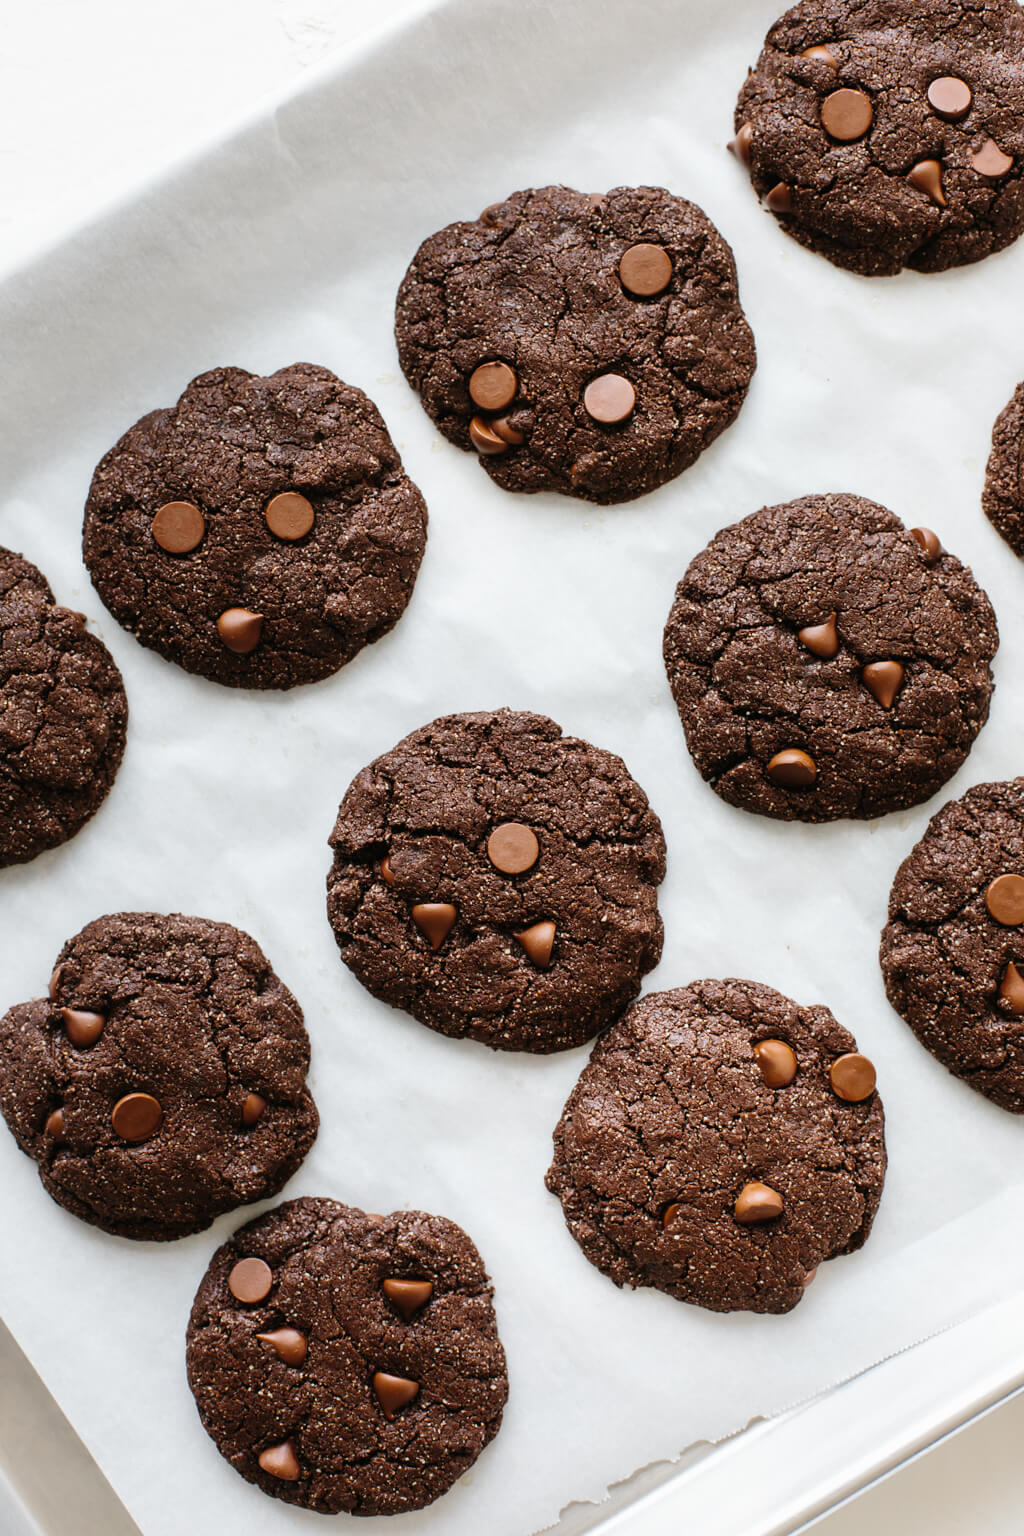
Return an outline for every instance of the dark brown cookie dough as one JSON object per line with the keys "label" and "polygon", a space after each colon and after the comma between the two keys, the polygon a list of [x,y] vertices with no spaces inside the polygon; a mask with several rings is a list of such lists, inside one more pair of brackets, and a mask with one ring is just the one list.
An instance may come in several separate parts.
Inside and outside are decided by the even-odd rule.
{"label": "dark brown cookie dough", "polygon": [[992,450],[988,463],[983,498],[984,511],[1003,538],[1018,555],[1024,557],[1024,382],[1017,387],[1011,400],[998,418],[993,431]]}
{"label": "dark brown cookie dough", "polygon": [[979,260],[1016,240],[1024,228],[1024,16],[1016,0],[802,0],[770,28],[760,60],[741,90],[735,116],[736,152],[749,168],[754,186],[787,233],[836,264],[868,276],[894,274],[905,266],[929,273]]}
{"label": "dark brown cookie dough", "polygon": [[96,811],[112,786],[124,751],[128,710],[120,672],[103,643],[86,630],[84,616],[57,604],[45,576],[21,556],[0,547],[0,867],[25,862],[71,838]]}
{"label": "dark brown cookie dough", "polygon": [[117,619],[144,644],[185,668],[220,683],[246,688],[287,688],[325,678],[393,627],[409,600],[425,546],[427,514],[421,494],[406,475],[379,413],[368,397],[323,368],[299,363],[263,379],[237,368],[218,368],[193,380],[175,407],[147,414],[107,453],[95,472],[85,513],[84,557],[100,596]]}
{"label": "dark brown cookie dough", "polygon": [[649,1286],[714,1311],[787,1312],[797,1305],[818,1264],[861,1247],[868,1235],[882,1192],[886,1163],[883,1112],[871,1064],[825,1006],[802,1007],[762,984],[736,979],[709,981],[647,996],[635,1003],[596,1045],[557,1126],[547,1185],[561,1199],[568,1228],[590,1261],[618,1285]]}
{"label": "dark brown cookie dough", "polygon": [[603,504],[628,501],[684,472],[738,414],[756,364],[754,341],[741,309],[732,251],[700,209],[660,188],[619,188],[598,197],[555,186],[515,193],[474,220],[452,224],[423,242],[398,292],[396,331],[401,366],[428,413],[450,442],[479,455],[491,478],[508,491],[555,491]]}
{"label": "dark brown cookie dough", "polygon": [[39,1164],[41,1180],[51,1197],[72,1213],[113,1234],[138,1239],[172,1239],[203,1229],[225,1211],[275,1194],[296,1170],[315,1139],[319,1117],[305,1083],[310,1048],[299,1007],[250,936],[231,926],[194,917],[121,912],[93,921],[63,947],[46,998],[15,1006],[0,1021],[0,1108],[20,1147]]}
{"label": "dark brown cookie dough", "polygon": [[1006,1110],[1024,1113],[1024,778],[975,786],[960,799],[949,802],[931,819],[927,831],[897,872],[890,897],[888,922],[882,934],[880,957],[888,998],[928,1050],[953,1073]]}
{"label": "dark brown cookie dough", "polygon": [[926,529],[907,530],[890,511],[860,497],[832,493],[761,510],[719,533],[691,565],[678,587],[663,639],[668,676],[695,764],[719,795],[734,806],[781,819],[820,822],[844,817],[871,818],[925,801],[960,767],[987,716],[993,685],[990,664],[998,644],[996,621],[987,597],[961,563]]}
{"label": "dark brown cookie dough", "polygon": [[656,890],[664,875],[665,848],[660,822],[620,759],[577,738],[563,737],[559,726],[542,716],[502,710],[444,717],[415,732],[359,773],[345,795],[331,839],[335,862],[328,878],[328,913],[344,961],[370,992],[446,1035],[477,1039],[495,1048],[549,1052],[580,1044],[602,1029],[638,991],[642,977],[660,958],[663,935]]}
{"label": "dark brown cookie dough", "polygon": [[223,1455],[241,1475],[275,1497],[322,1513],[393,1514],[425,1507],[446,1492],[471,1466],[499,1429],[508,1392],[504,1353],[498,1336],[489,1281],[476,1247],[462,1229],[447,1219],[412,1210],[372,1216],[329,1199],[292,1200],[243,1227],[214,1256],[196,1295],[188,1329],[187,1374],[205,1428]]}

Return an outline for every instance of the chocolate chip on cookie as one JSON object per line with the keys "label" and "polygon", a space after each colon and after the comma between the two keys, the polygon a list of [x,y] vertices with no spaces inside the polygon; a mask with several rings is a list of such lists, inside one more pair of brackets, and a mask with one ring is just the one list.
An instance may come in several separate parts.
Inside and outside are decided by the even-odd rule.
{"label": "chocolate chip on cookie", "polygon": [[451,225],[424,241],[400,287],[395,330],[402,368],[440,430],[459,447],[476,452],[493,480],[510,491],[555,491],[604,504],[630,500],[679,475],[733,421],[742,404],[756,363],[753,339],[740,307],[732,252],[699,208],[659,188],[619,188],[599,198],[556,186],[515,193],[476,220]]}
{"label": "chocolate chip on cookie", "polygon": [[98,592],[114,616],[143,643],[193,673],[240,688],[287,688],[327,677],[394,626],[409,601],[425,546],[427,513],[371,400],[323,368],[298,363],[263,379],[236,368],[219,368],[194,379],[174,408],[146,414],[104,457],[93,478],[85,513],[84,557]]}
{"label": "chocolate chip on cookie", "polygon": [[[329,1199],[292,1200],[241,1228],[214,1256],[196,1294],[187,1335],[187,1375],[204,1426],[222,1454],[247,1480],[274,1496],[320,1513],[393,1514],[422,1508],[441,1496],[468,1470],[499,1429],[509,1387],[487,1274],[471,1238],[450,1220],[412,1210],[375,1218]],[[248,1265],[259,1282],[236,1289],[235,1278]]]}
{"label": "chocolate chip on cookie", "polygon": [[642,976],[657,963],[663,945],[656,890],[663,877],[665,852],[660,823],[619,758],[572,737],[543,716],[503,711],[447,716],[413,733],[359,774],[345,795],[331,839],[335,862],[328,878],[328,913],[344,961],[370,992],[444,1034],[472,1038],[501,1049],[548,1052],[580,1044],[603,1028],[638,991]]}
{"label": "chocolate chip on cookie", "polygon": [[54,1200],[74,1214],[113,1234],[140,1239],[173,1239],[204,1228],[225,1211],[275,1194],[297,1169],[317,1134],[317,1111],[305,1083],[310,1051],[300,1009],[251,937],[226,924],[177,915],[119,913],[93,921],[63,947],[47,998],[15,1006],[0,1021],[0,1108],[20,1147],[39,1164],[41,1181]]}
{"label": "chocolate chip on cookie", "polygon": [[924,528],[908,532],[891,512],[860,497],[833,493],[763,509],[720,533],[692,563],[679,585],[664,635],[664,660],[691,754],[702,776],[731,804],[780,819],[818,822],[843,817],[868,818],[914,805],[932,796],[959,768],[987,717],[993,685],[990,665],[999,641],[992,606],[969,572]]}
{"label": "chocolate chip on cookie", "polygon": [[796,1306],[818,1264],[861,1247],[868,1235],[882,1192],[886,1163],[883,1113],[870,1064],[825,1006],[802,1007],[764,985],[742,980],[707,981],[641,998],[597,1042],[557,1126],[547,1185],[562,1201],[567,1226],[588,1259],[618,1285],[649,1286],[715,1311],[785,1312]]}

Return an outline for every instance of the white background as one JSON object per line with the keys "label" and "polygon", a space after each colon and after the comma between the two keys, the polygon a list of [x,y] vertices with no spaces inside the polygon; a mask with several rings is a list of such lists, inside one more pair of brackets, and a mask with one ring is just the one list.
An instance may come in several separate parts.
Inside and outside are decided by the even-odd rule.
{"label": "white background", "polygon": [[[418,0],[295,0],[177,0],[174,5],[139,4],[137,0],[35,0],[3,8],[4,42],[0,57],[0,269],[20,265],[66,230],[109,204],[243,117],[265,93],[276,94],[311,65],[388,18],[421,8]],[[1020,1531],[1024,1484],[1018,1449],[1024,1427],[1024,1403],[1003,1411],[819,1526],[822,1536],[849,1536],[868,1529],[935,1536],[968,1531],[988,1536]],[[718,4],[721,0],[689,0],[694,4]]]}

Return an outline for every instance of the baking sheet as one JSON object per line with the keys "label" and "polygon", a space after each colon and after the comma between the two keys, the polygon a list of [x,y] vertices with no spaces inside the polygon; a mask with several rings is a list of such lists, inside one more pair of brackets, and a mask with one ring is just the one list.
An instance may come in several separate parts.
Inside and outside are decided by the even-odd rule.
{"label": "baking sheet", "polygon": [[[256,937],[306,1010],[323,1129],[287,1194],[327,1194],[375,1209],[421,1205],[464,1223],[493,1274],[512,1390],[503,1432],[457,1488],[429,1511],[388,1521],[388,1532],[524,1536],[633,1470],[801,1399],[993,1301],[1022,1273],[1021,1125],[946,1076],[887,1007],[874,955],[892,874],[940,802],[875,824],[787,828],[723,806],[691,767],[660,663],[660,636],[676,578],[716,529],[763,504],[811,491],[846,489],[878,498],[969,561],[994,601],[1003,635],[991,721],[950,791],[1020,771],[1022,569],[979,513],[990,425],[1024,370],[1024,344],[1008,323],[1024,273],[1024,244],[972,270],[871,282],[836,271],[781,236],[725,150],[735,92],[776,11],[774,0],[639,0],[627,9],[453,0],[269,109],[234,139],[2,286],[7,391],[0,407],[4,468],[0,538],[42,565],[60,599],[86,611],[123,668],[133,717],[124,765],[106,807],[69,846],[0,876],[3,1005],[41,994],[62,941],[95,915],[123,907],[196,912],[238,923]],[[787,1318],[715,1317],[649,1292],[620,1293],[583,1260],[543,1184],[553,1125],[588,1052],[532,1060],[440,1038],[368,997],[339,962],[323,907],[328,835],[342,791],[363,763],[439,712],[506,705],[547,711],[569,731],[621,753],[662,817],[669,846],[665,954],[648,990],[708,975],[743,974],[831,1007],[876,1063],[889,1118],[890,1176],[874,1234],[864,1253],[825,1266],[801,1306]],[[741,418],[683,479],[628,507],[599,510],[549,497],[511,498],[435,433],[398,372],[391,331],[394,290],[421,237],[521,186],[560,180],[593,191],[624,183],[661,183],[700,202],[733,245],[761,363]],[[266,372],[300,357],[325,364],[375,397],[432,511],[428,551],[410,610],[394,632],[330,681],[282,696],[239,695],[189,677],[137,646],[103,611],[80,562],[80,512],[93,463],[139,413],[171,402],[195,372],[227,361]],[[54,1207],[6,1133],[0,1136],[0,1310],[147,1536],[242,1526],[256,1533],[315,1527],[315,1518],[266,1499],[226,1467],[200,1428],[184,1378],[183,1331],[193,1293],[214,1245],[256,1208],[173,1246],[133,1245],[90,1230]]]}

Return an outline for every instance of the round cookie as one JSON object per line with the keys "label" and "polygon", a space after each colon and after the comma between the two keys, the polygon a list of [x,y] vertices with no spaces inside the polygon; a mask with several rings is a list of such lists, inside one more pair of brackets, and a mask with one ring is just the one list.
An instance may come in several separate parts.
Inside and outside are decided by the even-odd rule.
{"label": "round cookie", "polygon": [[57,604],[45,576],[21,556],[0,547],[0,867],[25,862],[71,838],[102,804],[114,780],[124,751],[128,711],[121,674],[103,643],[86,630],[84,616]]}
{"label": "round cookie", "polygon": [[222,1454],[241,1475],[275,1497],[322,1513],[395,1514],[424,1507],[442,1495],[468,1470],[499,1429],[508,1391],[504,1352],[497,1333],[491,1286],[478,1252],[466,1233],[451,1221],[414,1210],[373,1216],[326,1198],[292,1200],[243,1227],[214,1256],[197,1292],[188,1328],[187,1375],[204,1426]]}
{"label": "round cookie", "polygon": [[760,59],[741,90],[735,116],[735,151],[748,167],[754,187],[788,234],[838,265],[868,276],[895,274],[905,266],[929,273],[976,261],[1014,242],[1024,229],[1024,14],[1013,0],[802,0],[770,28]]}
{"label": "round cookie", "polygon": [[906,530],[892,512],[861,497],[832,493],[761,510],[717,534],[680,581],[663,639],[668,677],[695,765],[720,796],[732,805],[780,819],[821,822],[844,817],[865,819],[913,806],[934,794],[960,767],[988,714],[998,633],[992,607],[966,567],[946,552],[930,529]]}
{"label": "round cookie", "polygon": [[1024,557],[1024,382],[1017,387],[1012,398],[995,423],[983,494],[983,509],[997,530],[1018,556]]}
{"label": "round cookie", "polygon": [[881,938],[880,959],[888,998],[928,1050],[953,1073],[1000,1106],[1017,1114],[1024,1108],[1024,777],[976,786],[941,809],[896,874],[889,902],[889,919]]}
{"label": "round cookie", "polygon": [[555,1156],[545,1182],[562,1202],[567,1226],[588,1259],[618,1285],[649,1286],[714,1311],[787,1312],[797,1305],[820,1263],[859,1248],[867,1238],[880,1199],[886,1166],[884,1119],[873,1068],[825,1006],[802,1007],[762,984],[734,979],[702,982],[641,998],[599,1039],[554,1131]]}
{"label": "round cookie", "polygon": [[182,915],[119,913],[94,920],[65,945],[57,961],[46,998],[12,1007],[0,1022],[0,1108],[20,1147],[38,1163],[44,1188],[65,1209],[106,1231],[129,1238],[167,1240],[202,1230],[223,1212],[275,1194],[297,1169],[315,1139],[319,1117],[305,1083],[310,1048],[299,1007],[251,937],[230,925]]}
{"label": "round cookie", "polygon": [[657,910],[657,887],[665,875],[665,848],[660,822],[620,759],[577,738],[563,737],[559,725],[539,715],[504,711],[446,716],[416,731],[357,775],[342,801],[331,842],[335,859],[328,879],[328,913],[344,961],[370,992],[446,1035],[474,1038],[498,1049],[549,1052],[581,1044],[602,1029],[639,990],[641,979],[659,960],[664,930]]}
{"label": "round cookie", "polygon": [[377,409],[363,393],[320,367],[299,363],[263,379],[238,368],[217,368],[194,379],[173,409],[152,411],[127,432],[102,460],[94,475],[85,511],[84,558],[100,596],[119,622],[147,646],[191,672],[230,686],[283,689],[327,677],[395,626],[410,598],[425,546],[427,515],[422,496],[407,476]]}
{"label": "round cookie", "polygon": [[434,422],[451,442],[478,455],[493,480],[510,491],[554,491],[602,504],[628,501],[658,487],[687,469],[739,413],[756,363],[754,341],[741,309],[732,251],[699,207],[660,188],[618,188],[601,197],[555,186],[515,193],[474,220],[452,224],[423,242],[401,285],[397,300],[396,333],[401,366]]}

